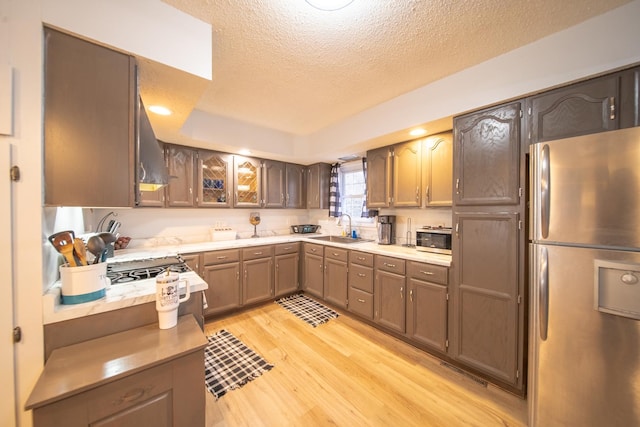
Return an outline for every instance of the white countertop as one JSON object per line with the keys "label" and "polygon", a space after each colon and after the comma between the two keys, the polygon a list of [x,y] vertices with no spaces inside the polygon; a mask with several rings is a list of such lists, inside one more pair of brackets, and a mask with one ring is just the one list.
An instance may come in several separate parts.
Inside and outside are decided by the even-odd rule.
{"label": "white countertop", "polygon": [[[308,242],[406,259],[449,267],[451,263],[451,256],[417,251],[416,249],[395,245],[380,245],[372,241],[366,241],[348,244],[315,240],[311,237],[321,236],[319,234],[299,235],[293,234],[279,236],[255,238],[168,245],[119,250],[113,258],[109,258],[107,262],[119,262],[142,259],[163,257],[225,249],[241,248],[252,246],[292,242]],[[43,312],[44,324],[48,324],[155,301],[155,279],[150,279],[111,286],[106,291],[106,296],[94,301],[78,304],[68,305],[60,304],[60,282],[56,282],[43,296]],[[194,272],[181,273],[179,277],[188,279],[191,293],[208,289],[207,283]]]}

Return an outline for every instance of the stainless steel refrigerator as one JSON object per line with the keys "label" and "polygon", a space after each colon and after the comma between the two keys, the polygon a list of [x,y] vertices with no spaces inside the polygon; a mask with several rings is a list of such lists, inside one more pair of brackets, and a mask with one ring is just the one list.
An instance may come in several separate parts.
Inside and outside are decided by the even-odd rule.
{"label": "stainless steel refrigerator", "polygon": [[540,143],[532,146],[531,188],[533,194],[531,239],[531,311],[529,375],[529,425],[534,426],[640,426],[640,127]]}

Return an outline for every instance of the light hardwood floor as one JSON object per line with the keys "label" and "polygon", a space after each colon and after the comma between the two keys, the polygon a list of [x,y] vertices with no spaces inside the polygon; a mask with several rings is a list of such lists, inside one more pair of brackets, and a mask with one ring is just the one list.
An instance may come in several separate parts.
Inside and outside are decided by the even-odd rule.
{"label": "light hardwood floor", "polygon": [[274,365],[273,369],[239,389],[230,391],[217,400],[207,391],[207,426],[482,426],[526,426],[526,401],[491,386],[485,387],[466,377],[440,365],[438,360],[407,344],[345,315],[314,328],[273,302],[254,309],[222,319],[208,322],[204,327],[207,335],[225,328]]}

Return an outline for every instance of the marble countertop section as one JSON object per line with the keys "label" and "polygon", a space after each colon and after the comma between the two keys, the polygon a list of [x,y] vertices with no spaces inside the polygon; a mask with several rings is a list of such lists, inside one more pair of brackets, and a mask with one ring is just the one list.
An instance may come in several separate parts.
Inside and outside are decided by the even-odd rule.
{"label": "marble countertop section", "polygon": [[451,263],[451,256],[447,255],[424,252],[412,248],[396,245],[380,245],[372,241],[365,241],[348,244],[318,240],[314,240],[313,237],[323,236],[317,232],[316,234],[296,234],[232,240],[225,241],[190,243],[131,249],[118,250],[115,257],[108,260],[112,262],[125,261],[135,259],[153,258],[163,256],[173,256],[177,254],[186,254],[224,249],[242,248],[252,246],[294,242],[301,241],[362,251],[377,254],[402,258],[404,259],[450,267]]}
{"label": "marble countertop section", "polygon": [[[171,256],[226,249],[294,242],[308,242],[383,255],[448,267],[451,265],[451,256],[418,251],[414,248],[410,248],[397,245],[380,245],[372,241],[365,241],[347,244],[312,239],[323,234],[288,235],[219,241],[210,241],[118,250],[115,257],[109,258],[107,262],[118,262]],[[44,324],[53,323],[155,301],[155,279],[141,281],[111,286],[107,289],[105,297],[86,303],[70,305],[60,304],[60,282],[57,282],[47,290],[43,297],[43,312]],[[209,285],[194,272],[181,273],[180,277],[189,279],[191,292],[206,290]]]}
{"label": "marble countertop section", "polygon": [[[106,289],[105,297],[85,303],[65,305],[60,303],[61,284],[58,280],[43,296],[43,314],[44,324],[49,324],[123,308],[155,301],[155,279],[148,279],[129,283],[110,286]],[[180,279],[188,279],[191,293],[208,289],[208,284],[194,272],[180,273]]]}

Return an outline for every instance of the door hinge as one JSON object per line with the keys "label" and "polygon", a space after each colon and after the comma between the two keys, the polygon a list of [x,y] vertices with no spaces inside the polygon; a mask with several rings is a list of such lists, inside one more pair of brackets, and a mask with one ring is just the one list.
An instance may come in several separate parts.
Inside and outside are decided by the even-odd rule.
{"label": "door hinge", "polygon": [[21,329],[19,326],[13,329],[13,342],[16,343],[20,342],[22,338],[22,334]]}
{"label": "door hinge", "polygon": [[20,168],[17,166],[12,166],[10,169],[10,179],[13,181],[18,181],[20,178]]}
{"label": "door hinge", "polygon": [[522,118],[523,116],[523,112],[521,108],[519,111],[519,117]]}
{"label": "door hinge", "polygon": [[522,198],[524,194],[524,190],[521,186],[518,191],[518,194],[520,198]]}

